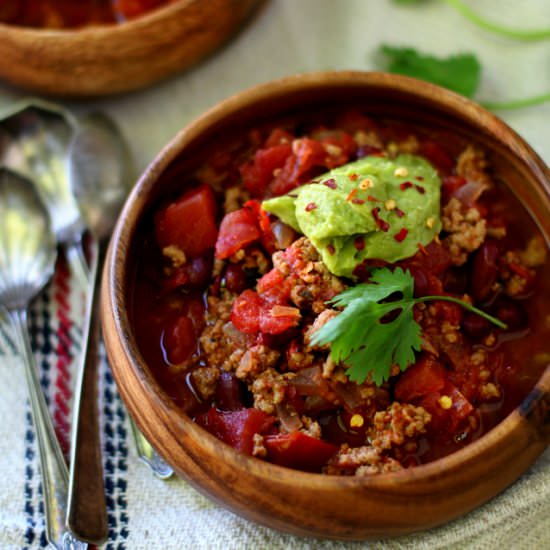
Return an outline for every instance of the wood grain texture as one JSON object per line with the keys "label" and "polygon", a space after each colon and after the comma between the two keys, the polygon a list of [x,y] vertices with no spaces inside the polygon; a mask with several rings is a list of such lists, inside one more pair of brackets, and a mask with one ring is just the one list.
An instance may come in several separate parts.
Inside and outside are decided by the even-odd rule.
{"label": "wood grain texture", "polygon": [[215,134],[312,105],[339,105],[359,100],[379,115],[392,115],[407,121],[450,128],[467,139],[481,144],[488,151],[491,161],[538,222],[548,242],[550,234],[550,192],[548,168],[532,149],[503,122],[468,100],[434,86],[398,76],[378,73],[339,72],[300,75],[257,87],[226,100],[186,127],[167,145],[143,175],[126,204],[114,234],[102,284],[102,324],[108,356],[121,395],[134,419],[154,446],[178,472],[203,493],[237,513],[263,524],[296,534],[348,540],[395,536],[433,527],[468,512],[498,494],[519,477],[550,443],[550,366],[524,403],[489,433],[463,450],[431,463],[403,471],[364,478],[326,476],[290,470],[243,455],[204,431],[175,406],[156,382],[138,350],[128,317],[129,276],[133,255],[139,246],[139,223],[149,206],[166,191],[166,174],[192,163],[197,154]]}
{"label": "wood grain texture", "polygon": [[0,24],[0,77],[13,84],[45,94],[70,97],[107,95],[141,88],[196,63],[212,52],[232,36],[260,2],[256,0],[182,0],[177,3],[168,5],[127,23],[90,27],[73,30],[48,30],[24,28]]}

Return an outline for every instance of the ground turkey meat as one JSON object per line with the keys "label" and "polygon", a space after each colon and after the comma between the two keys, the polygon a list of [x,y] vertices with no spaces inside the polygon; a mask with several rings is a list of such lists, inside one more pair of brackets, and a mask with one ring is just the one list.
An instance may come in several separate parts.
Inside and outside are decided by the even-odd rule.
{"label": "ground turkey meat", "polygon": [[491,178],[488,173],[488,164],[484,152],[472,146],[468,146],[458,157],[457,162],[456,173],[467,180],[477,182],[483,185],[484,189],[489,189],[493,184]]}
{"label": "ground turkey meat", "polygon": [[218,381],[220,377],[220,370],[216,367],[212,367],[204,366],[192,371],[191,377],[193,385],[202,400],[208,400],[214,395]]}
{"label": "ground turkey meat", "polygon": [[390,457],[384,455],[377,449],[369,445],[358,447],[350,447],[345,443],[338,452],[329,462],[324,473],[331,475],[348,475],[365,476],[402,470],[403,466],[396,460]]}
{"label": "ground turkey meat", "polygon": [[276,252],[273,256],[273,264],[285,277],[292,276],[295,280],[290,297],[292,302],[301,309],[311,310],[318,314],[327,309],[326,302],[344,290],[345,286],[335,275],[331,274],[320,258],[318,253],[307,237],[301,237],[292,244],[287,250]]}
{"label": "ground turkey meat", "polygon": [[277,406],[283,402],[286,396],[286,392],[288,385],[288,378],[294,376],[292,373],[281,374],[272,368],[268,368],[261,373],[253,382],[250,387],[254,400],[254,407],[263,411],[268,414],[274,414]]}
{"label": "ground turkey meat", "polygon": [[395,402],[385,411],[379,411],[374,415],[373,432],[371,438],[371,444],[376,449],[383,450],[387,450],[394,446],[398,446],[404,444],[407,438],[412,438],[418,435],[426,432],[426,426],[431,420],[431,415],[422,407],[417,407],[413,405]]}
{"label": "ground turkey meat", "polygon": [[240,360],[235,372],[238,379],[251,381],[258,377],[261,373],[270,368],[275,367],[281,353],[264,345],[255,345],[245,351]]}
{"label": "ground turkey meat", "polygon": [[486,220],[482,218],[479,211],[475,208],[468,208],[455,198],[451,198],[448,204],[444,206],[442,218],[442,228],[448,235],[443,241],[451,255],[451,260],[454,265],[463,265],[467,260],[469,253],[479,248],[485,239],[487,233]]}

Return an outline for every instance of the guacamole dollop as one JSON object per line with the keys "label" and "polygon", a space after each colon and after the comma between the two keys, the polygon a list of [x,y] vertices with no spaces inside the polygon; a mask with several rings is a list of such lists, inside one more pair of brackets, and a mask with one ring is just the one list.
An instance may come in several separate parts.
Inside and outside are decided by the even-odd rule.
{"label": "guacamole dollop", "polygon": [[393,262],[412,256],[418,251],[419,244],[424,246],[430,243],[441,228],[440,211],[440,195],[441,181],[435,168],[424,158],[410,154],[402,154],[393,159],[382,156],[368,156],[334,169],[285,195],[267,200],[261,204],[264,209],[309,238],[329,270],[337,276],[353,277],[353,270],[366,259],[377,259]]}

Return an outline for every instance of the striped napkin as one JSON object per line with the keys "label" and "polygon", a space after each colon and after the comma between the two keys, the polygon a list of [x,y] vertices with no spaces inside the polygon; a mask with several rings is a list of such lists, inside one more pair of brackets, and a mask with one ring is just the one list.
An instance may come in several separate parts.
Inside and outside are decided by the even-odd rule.
{"label": "striped napkin", "polygon": [[[120,398],[105,356],[100,369],[99,406],[109,527],[109,537],[104,549],[260,549],[365,548],[398,549],[472,548],[491,549],[499,547],[530,550],[550,547],[550,450],[515,484],[494,500],[463,518],[431,531],[391,540],[349,543],[322,541],[291,536],[247,521],[214,504],[191,488],[185,481],[175,478],[165,481],[155,478],[136,455],[125,408]],[[0,549],[45,548],[44,518],[37,444],[28,401],[23,367],[14,349],[9,329],[3,320],[0,331]],[[61,446],[67,457],[69,449],[72,390],[75,378],[74,358],[78,357],[84,298],[76,280],[72,278],[64,259],[59,257],[53,282],[33,305],[29,318],[32,345],[40,373],[40,379]]]}

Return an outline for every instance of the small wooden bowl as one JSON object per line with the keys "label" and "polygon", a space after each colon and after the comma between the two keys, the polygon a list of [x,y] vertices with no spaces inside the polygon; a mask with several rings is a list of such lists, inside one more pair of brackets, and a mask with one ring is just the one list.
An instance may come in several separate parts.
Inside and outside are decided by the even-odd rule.
{"label": "small wooden bowl", "polygon": [[123,399],[140,428],[176,471],[201,491],[238,514],[266,525],[297,534],[342,539],[359,539],[400,535],[442,524],[477,507],[506,488],[528,468],[550,443],[550,366],[521,406],[482,438],[448,457],[411,469],[364,478],[329,476],[292,471],[242,454],[208,434],[178,409],[156,382],[139,351],[128,315],[129,289],[133,260],[140,245],[138,227],[147,210],[166,192],[163,175],[174,167],[192,166],[198,151],[204,150],[214,136],[312,106],[344,105],[360,99],[374,112],[414,123],[441,126],[485,147],[497,172],[506,173],[506,180],[537,221],[548,242],[550,235],[550,191],[547,167],[531,148],[499,119],[468,100],[437,87],[400,76],[376,73],[331,72],[296,76],[253,88],[226,100],[185,128],[165,147],[143,175],[126,204],[115,231],[103,278],[102,297],[103,330],[109,360]]}
{"label": "small wooden bowl", "polygon": [[148,85],[197,62],[212,52],[236,32],[239,27],[258,4],[260,0],[182,0],[152,11],[134,20],[120,24],[93,26],[70,30],[50,30],[29,28],[0,24],[0,77],[13,84],[45,94],[61,96],[98,96],[134,90]]}

